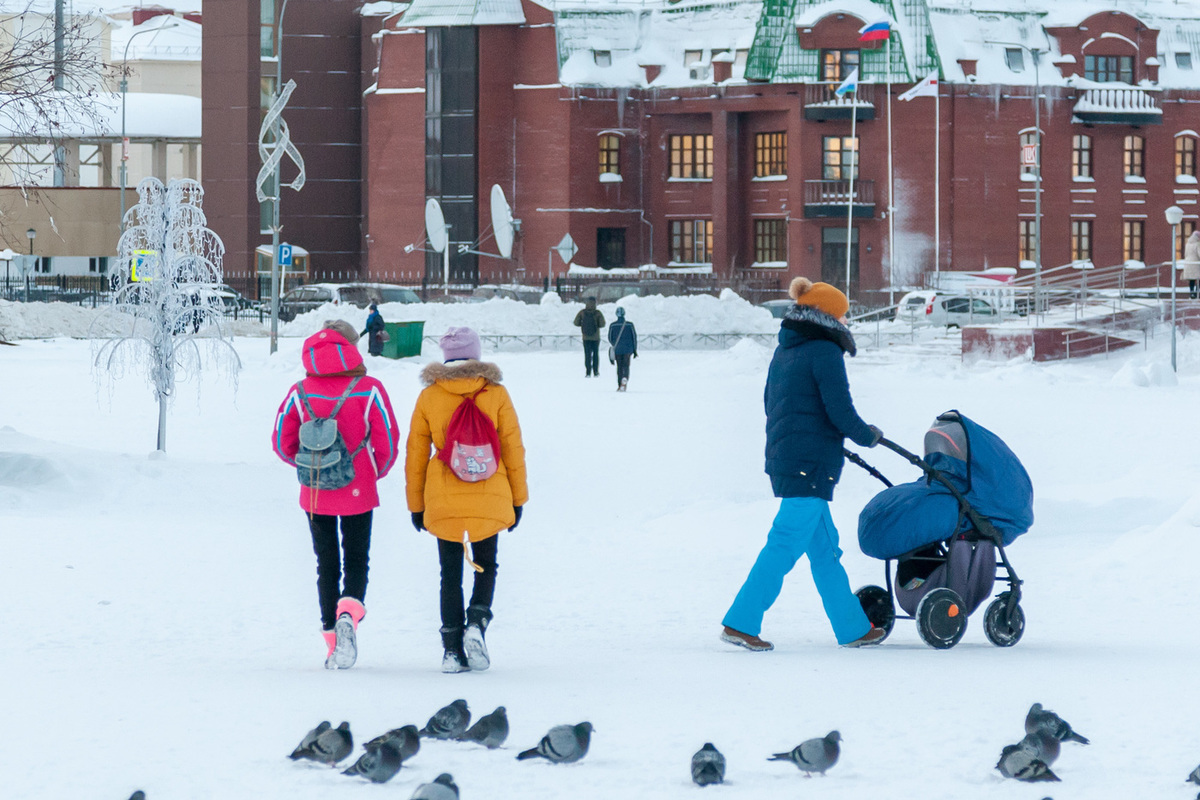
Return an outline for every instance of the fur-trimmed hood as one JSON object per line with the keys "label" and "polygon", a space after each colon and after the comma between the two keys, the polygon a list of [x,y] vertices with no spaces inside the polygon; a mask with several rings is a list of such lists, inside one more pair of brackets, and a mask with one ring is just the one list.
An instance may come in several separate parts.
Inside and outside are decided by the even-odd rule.
{"label": "fur-trimmed hood", "polygon": [[423,385],[430,386],[438,382],[482,378],[488,382],[498,384],[502,383],[502,373],[499,367],[493,363],[469,359],[461,361],[455,361],[447,364],[436,362],[429,363],[420,373],[420,379]]}
{"label": "fur-trimmed hood", "polygon": [[[813,306],[801,305],[793,305],[786,313],[781,323],[780,345],[791,346],[795,343],[787,339],[824,339],[833,342],[852,357],[856,354],[856,346],[850,330],[829,314]],[[790,332],[798,336],[788,336]]]}

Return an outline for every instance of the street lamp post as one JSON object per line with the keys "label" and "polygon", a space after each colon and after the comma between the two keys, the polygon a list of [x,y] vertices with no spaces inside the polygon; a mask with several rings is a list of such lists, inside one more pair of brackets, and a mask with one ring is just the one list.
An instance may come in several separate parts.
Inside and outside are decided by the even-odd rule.
{"label": "street lamp post", "polygon": [[124,49],[122,61],[122,79],[119,85],[121,96],[121,154],[119,170],[121,217],[118,227],[122,227],[126,208],[125,195],[127,180],[128,140],[126,136],[126,99],[128,83],[127,78],[128,73],[127,62],[129,47],[136,36],[148,33],[158,33],[169,28],[178,27],[178,23],[172,23],[155,28],[138,31],[130,36]]}
{"label": "street lamp post", "polygon": [[1172,226],[1171,261],[1171,362],[1172,370],[1177,372],[1176,343],[1177,336],[1176,331],[1176,291],[1177,278],[1176,274],[1177,264],[1179,227],[1184,215],[1183,209],[1178,206],[1171,206],[1164,211],[1166,222]]}
{"label": "street lamp post", "polygon": [[1039,55],[1048,51],[1038,48],[1033,48],[1018,42],[1005,42],[988,40],[986,43],[1019,48],[1029,53],[1034,68],[1035,86],[1033,95],[1035,126],[1036,158],[1035,169],[1035,220],[1034,243],[1035,276],[1034,309],[1036,314],[1042,313],[1042,286],[1041,229],[1042,214],[1041,210],[1042,194],[1041,144],[1040,111],[1040,86]]}
{"label": "street lamp post", "polygon": [[[37,230],[32,227],[26,230],[26,235],[29,241],[29,254],[31,259],[30,270],[33,270],[34,242],[37,235]],[[26,270],[25,275],[24,302],[29,303],[29,270]]]}

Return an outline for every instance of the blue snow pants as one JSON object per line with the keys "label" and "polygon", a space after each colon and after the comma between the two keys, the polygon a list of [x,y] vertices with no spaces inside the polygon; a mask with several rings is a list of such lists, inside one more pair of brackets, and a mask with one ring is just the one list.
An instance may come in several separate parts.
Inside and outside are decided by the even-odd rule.
{"label": "blue snow pants", "polygon": [[766,543],[724,619],[723,624],[738,631],[756,636],[760,634],[763,615],[773,604],[781,591],[784,578],[793,568],[801,556],[808,554],[814,582],[839,644],[847,644],[865,635],[871,627],[859,601],[850,589],[848,577],[840,562],[841,551],[838,546],[838,534],[831,517],[827,500],[813,497],[783,498]]}

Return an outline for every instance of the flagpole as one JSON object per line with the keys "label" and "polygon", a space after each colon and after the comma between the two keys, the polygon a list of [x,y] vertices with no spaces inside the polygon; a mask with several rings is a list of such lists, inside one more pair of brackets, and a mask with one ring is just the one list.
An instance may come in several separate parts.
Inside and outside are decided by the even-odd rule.
{"label": "flagpole", "polygon": [[859,157],[859,149],[856,138],[857,102],[857,93],[858,77],[856,76],[852,97],[852,121],[851,142],[853,149],[853,164],[850,172],[848,198],[846,257],[846,297],[851,298],[851,269],[853,210],[855,175],[858,169]]}
{"label": "flagpole", "polygon": [[887,103],[888,174],[888,216],[889,248],[888,252],[889,268],[889,305],[894,305],[894,265],[896,254],[894,244],[894,219],[895,213],[893,163],[891,90],[891,73],[892,69],[891,54],[891,32],[889,28],[886,46],[887,76],[886,81]]}
{"label": "flagpole", "polygon": [[940,81],[938,81],[934,97],[935,101],[935,275],[940,276]]}

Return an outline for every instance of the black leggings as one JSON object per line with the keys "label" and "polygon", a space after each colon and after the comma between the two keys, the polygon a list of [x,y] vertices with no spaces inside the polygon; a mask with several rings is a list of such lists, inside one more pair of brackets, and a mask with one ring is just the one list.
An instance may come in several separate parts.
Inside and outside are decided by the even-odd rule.
{"label": "black leggings", "polygon": [[[312,514],[309,521],[314,551],[317,557],[317,585],[323,630],[332,630],[336,622],[336,607],[340,597],[349,596],[364,602],[368,578],[369,551],[372,519],[372,510],[361,514],[342,516]],[[338,523],[339,518],[341,522],[341,551],[339,554]]]}
{"label": "black leggings", "polygon": [[[441,589],[440,598],[442,626],[446,628],[461,628],[465,623],[464,594],[463,590],[464,548],[462,543],[438,538],[437,542],[441,572]],[[476,564],[483,568],[483,572],[474,572],[474,581],[470,604],[483,606],[490,609],[493,599],[498,566],[497,561],[498,534],[489,538],[472,544],[472,556]]]}

